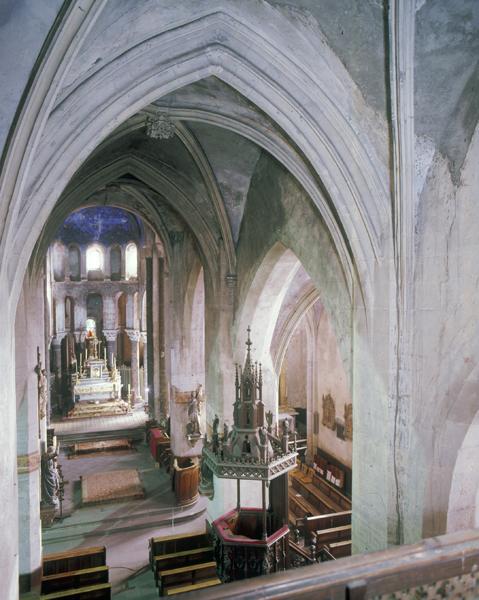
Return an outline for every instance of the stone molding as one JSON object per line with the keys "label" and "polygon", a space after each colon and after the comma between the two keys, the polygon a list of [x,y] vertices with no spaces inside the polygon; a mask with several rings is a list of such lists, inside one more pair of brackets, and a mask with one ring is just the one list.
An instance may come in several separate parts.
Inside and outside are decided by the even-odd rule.
{"label": "stone molding", "polygon": [[17,474],[23,474],[30,473],[34,471],[39,469],[40,465],[40,454],[37,450],[35,452],[27,454],[17,456]]}

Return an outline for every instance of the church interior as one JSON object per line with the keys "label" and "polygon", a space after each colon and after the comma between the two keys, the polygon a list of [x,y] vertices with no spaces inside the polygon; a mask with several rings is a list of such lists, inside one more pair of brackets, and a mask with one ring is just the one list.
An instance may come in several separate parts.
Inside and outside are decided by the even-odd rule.
{"label": "church interior", "polygon": [[2,434],[0,438],[1,599],[150,599],[164,596],[203,599],[479,598],[479,241],[479,2],[473,0],[48,0],[4,0],[0,5],[0,135],[0,337]]}

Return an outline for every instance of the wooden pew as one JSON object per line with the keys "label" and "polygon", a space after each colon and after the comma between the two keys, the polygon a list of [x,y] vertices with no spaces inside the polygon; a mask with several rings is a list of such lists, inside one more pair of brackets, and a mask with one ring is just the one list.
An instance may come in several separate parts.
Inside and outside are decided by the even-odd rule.
{"label": "wooden pew", "polygon": [[106,565],[106,548],[102,546],[100,547],[95,547],[79,548],[63,552],[55,553],[44,556],[43,561],[43,577],[56,574],[70,572]]}
{"label": "wooden pew", "polygon": [[343,540],[345,541],[334,542],[328,545],[329,551],[333,557],[337,559],[344,557],[351,556],[352,550],[352,544],[351,540]]}
{"label": "wooden pew", "polygon": [[313,505],[319,514],[337,512],[341,509],[324,494],[312,483],[306,483],[302,480],[292,475],[292,487],[298,491],[309,503]]}
{"label": "wooden pew", "polygon": [[193,564],[207,562],[213,560],[214,550],[212,546],[206,546],[204,547],[181,551],[178,552],[154,556],[153,561],[153,568],[155,576],[155,582],[158,587],[158,573],[162,571]]}
{"label": "wooden pew", "polygon": [[40,596],[40,600],[111,600],[111,583],[104,583],[100,584],[73,589],[60,591]]}
{"label": "wooden pew", "polygon": [[333,485],[326,480],[315,474],[313,478],[313,484],[335,504],[339,510],[351,510],[351,500],[346,496],[338,489]]}
{"label": "wooden pew", "polygon": [[303,532],[305,543],[308,547],[311,543],[313,532],[335,527],[351,524],[352,511],[343,511],[335,513],[330,513],[322,515],[319,515],[303,518]]}
{"label": "wooden pew", "polygon": [[194,585],[195,584],[208,579],[212,579],[217,577],[216,568],[217,568],[216,561],[207,561],[209,562],[195,564],[161,571],[158,572],[158,585],[160,595],[165,595],[168,589],[173,587]]}
{"label": "wooden pew", "polygon": [[351,525],[346,525],[337,527],[325,529],[318,531],[314,532],[314,536],[316,541],[316,546],[319,547],[323,545],[331,545],[329,544],[347,540],[351,541]]}
{"label": "wooden pew", "polygon": [[152,571],[154,568],[154,557],[167,554],[209,546],[209,542],[207,534],[204,532],[199,532],[191,534],[191,533],[157,537],[150,538],[149,543],[149,558]]}
{"label": "wooden pew", "polygon": [[165,596],[171,596],[182,593],[191,592],[202,589],[207,588],[221,584],[221,580],[217,577],[209,579],[206,579],[198,583],[189,585],[174,587],[167,590]]}
{"label": "wooden pew", "polygon": [[49,594],[68,589],[77,588],[104,583],[108,583],[109,577],[108,566],[101,566],[78,570],[58,573],[51,575],[43,576],[41,583],[41,594]]}
{"label": "wooden pew", "polygon": [[314,511],[310,510],[313,508],[301,496],[290,492],[289,497],[289,510],[297,517],[302,518],[313,515]]}

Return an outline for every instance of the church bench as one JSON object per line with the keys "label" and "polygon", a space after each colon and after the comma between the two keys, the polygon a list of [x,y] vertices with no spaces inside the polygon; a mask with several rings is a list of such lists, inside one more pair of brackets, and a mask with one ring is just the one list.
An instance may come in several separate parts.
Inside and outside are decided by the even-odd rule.
{"label": "church bench", "polygon": [[41,594],[48,594],[59,591],[104,583],[108,583],[109,574],[107,565],[73,571],[57,573],[52,575],[43,576],[41,583]]}
{"label": "church bench", "polygon": [[74,571],[106,565],[106,548],[102,546],[100,547],[93,547],[79,548],[67,551],[47,555],[43,557],[43,565],[42,570],[43,576],[53,575],[58,573]]}
{"label": "church bench", "polygon": [[164,595],[169,588],[173,586],[184,585],[190,585],[195,584],[203,580],[217,577],[217,568],[216,561],[209,561],[207,562],[188,565],[181,567],[160,571],[158,573],[158,585],[160,595]]}
{"label": "church bench", "polygon": [[293,488],[297,490],[303,497],[303,498],[316,507],[318,513],[330,513],[337,512],[342,509],[339,507],[331,500],[318,488],[311,483],[306,483],[297,478],[293,478],[292,481]]}
{"label": "church bench", "polygon": [[202,581],[195,584],[185,585],[169,588],[164,595],[168,596],[172,596],[177,594],[191,592],[202,589],[207,588],[221,584],[221,580],[217,577],[208,579]]}
{"label": "church bench", "polygon": [[313,478],[313,484],[334,502],[339,508],[339,510],[351,510],[351,501],[348,497],[343,494],[333,485],[326,480],[315,474]]}
{"label": "church bench", "polygon": [[204,532],[199,532],[193,533],[180,534],[150,538],[149,543],[149,559],[151,568],[154,569],[154,557],[167,554],[209,546],[209,542],[208,535]]}
{"label": "church bench", "polygon": [[297,468],[292,473],[293,476],[297,478],[306,483],[311,483],[313,479],[314,474],[315,474],[313,469],[304,463],[299,462]]}
{"label": "church bench", "polygon": [[160,571],[188,565],[200,562],[206,562],[213,559],[214,550],[212,546],[204,546],[204,547],[186,550],[162,555],[154,556],[153,561],[153,568],[155,576],[155,582],[158,587],[158,574]]}
{"label": "church bench", "polygon": [[297,517],[302,518],[313,515],[316,511],[311,509],[314,508],[299,494],[293,493],[289,493],[289,508],[292,513]]}
{"label": "church bench", "polygon": [[342,526],[315,531],[313,535],[316,541],[316,547],[317,547],[347,540],[351,541],[351,524]]}
{"label": "church bench", "polygon": [[351,524],[352,511],[344,511],[320,515],[305,517],[302,524],[303,525],[305,545],[309,545],[311,542],[313,532],[335,527]]}
{"label": "church bench", "polygon": [[40,596],[40,600],[111,600],[111,583],[103,583],[101,584],[60,591],[43,595]]}
{"label": "church bench", "polygon": [[352,544],[351,540],[343,540],[345,541],[334,542],[328,545],[327,547],[330,553],[333,557],[337,559],[349,556],[351,556],[352,550]]}

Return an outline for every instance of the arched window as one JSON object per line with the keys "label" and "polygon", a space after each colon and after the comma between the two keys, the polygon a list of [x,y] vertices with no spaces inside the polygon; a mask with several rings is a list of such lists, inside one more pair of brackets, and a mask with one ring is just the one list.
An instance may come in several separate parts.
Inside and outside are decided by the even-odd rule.
{"label": "arched window", "polygon": [[91,246],[87,249],[86,258],[86,267],[87,271],[97,271],[102,269],[103,265],[103,254],[101,250],[98,246]]}
{"label": "arched window", "polygon": [[135,243],[131,243],[127,245],[125,255],[125,275],[126,279],[137,278],[138,274],[137,253],[137,247]]}
{"label": "arched window", "polygon": [[103,261],[104,257],[102,248],[95,245],[88,248],[86,252],[86,264],[87,276],[89,280],[94,280],[99,281],[103,280],[104,276],[103,271]]}
{"label": "arched window", "polygon": [[55,281],[64,281],[65,277],[65,250],[64,246],[60,243],[56,243],[53,247],[53,275]]}
{"label": "arched window", "polygon": [[79,249],[75,246],[70,246],[68,250],[68,255],[69,269],[70,279],[76,281],[80,280],[80,253]]}
{"label": "arched window", "polygon": [[111,275],[111,279],[116,281],[121,279],[121,249],[117,244],[110,249],[110,261]]}

